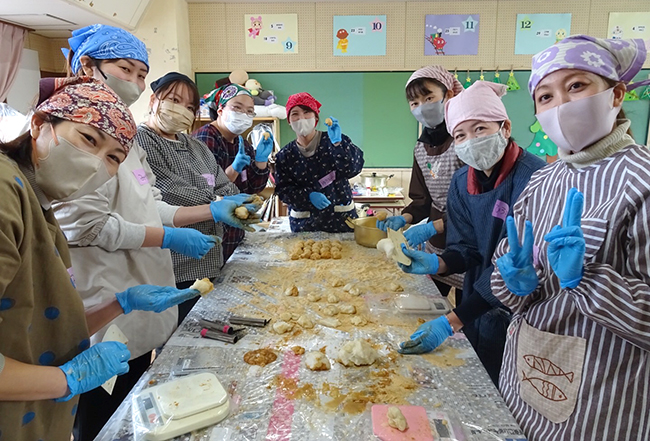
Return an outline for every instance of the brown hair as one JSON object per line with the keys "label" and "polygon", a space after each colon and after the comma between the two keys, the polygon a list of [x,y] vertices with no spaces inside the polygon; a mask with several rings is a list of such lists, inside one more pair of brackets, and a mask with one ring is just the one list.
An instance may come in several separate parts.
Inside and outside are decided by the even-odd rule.
{"label": "brown hair", "polygon": [[[0,142],[0,152],[6,155],[13,160],[20,166],[33,170],[34,166],[33,159],[33,148],[31,134],[28,130],[28,132],[9,142]],[[61,119],[42,112],[36,111],[34,114],[54,127],[64,120]]]}
{"label": "brown hair", "polygon": [[195,116],[197,115],[200,109],[200,95],[197,87],[195,82],[178,79],[167,84],[161,87],[156,91],[154,93],[156,97],[160,100],[164,100],[170,94],[175,91],[179,84],[185,84],[189,87],[191,94],[191,98],[192,104],[195,109]]}
{"label": "brown hair", "polygon": [[[617,81],[603,77],[601,77],[609,86],[610,88],[614,87],[621,82]],[[623,110],[622,106],[617,116],[617,119],[627,119],[624,109]],[[628,128],[627,133],[629,136],[633,137],[631,128]]]}
{"label": "brown hair", "polygon": [[429,88],[429,84],[433,84],[441,90],[444,97],[447,93],[448,89],[439,81],[433,78],[418,78],[406,85],[406,97],[408,101],[412,101],[420,97],[424,97],[434,92]]}

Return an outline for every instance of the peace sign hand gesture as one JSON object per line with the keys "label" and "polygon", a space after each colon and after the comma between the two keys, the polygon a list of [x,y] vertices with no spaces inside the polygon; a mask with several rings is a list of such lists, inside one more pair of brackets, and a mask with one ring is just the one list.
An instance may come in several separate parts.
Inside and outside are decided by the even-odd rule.
{"label": "peace sign hand gesture", "polygon": [[581,226],[581,219],[584,201],[584,195],[575,188],[571,188],[568,192],[563,217],[562,226],[557,225],[543,238],[549,243],[548,250],[549,261],[553,270],[558,277],[562,288],[576,289],[582,278],[584,269],[585,242]]}
{"label": "peace sign hand gesture", "polygon": [[511,292],[519,296],[526,296],[533,292],[539,284],[539,280],[533,265],[533,249],[534,241],[532,225],[530,221],[526,221],[524,235],[523,244],[520,244],[516,227],[514,220],[512,216],[508,216],[506,223],[510,252],[497,259],[496,264],[506,285]]}
{"label": "peace sign hand gesture", "polygon": [[239,147],[237,155],[236,155],[232,164],[232,168],[238,173],[241,173],[244,168],[250,164],[251,160],[250,156],[246,154],[245,149],[243,138],[239,135]]}

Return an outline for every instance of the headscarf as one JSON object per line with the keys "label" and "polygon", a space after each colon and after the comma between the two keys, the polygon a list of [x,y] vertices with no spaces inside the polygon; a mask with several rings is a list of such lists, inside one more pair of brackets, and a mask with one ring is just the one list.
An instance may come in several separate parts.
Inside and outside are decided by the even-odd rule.
{"label": "headscarf", "polygon": [[[531,74],[528,86],[530,94],[534,95],[535,88],[544,77],[553,72],[563,69],[576,69],[590,72],[609,79],[627,84],[636,76],[643,66],[647,53],[645,44],[642,39],[600,39],[585,35],[575,35],[566,38],[556,44],[533,56]],[[628,91],[649,83],[647,80],[626,86]]]}
{"label": "headscarf", "polygon": [[438,65],[432,65],[421,68],[413,73],[408,80],[405,87],[415,80],[420,78],[435,79],[441,83],[449,90],[453,91],[454,97],[464,90],[462,85],[449,71]]}
{"label": "headscarf", "polygon": [[298,105],[302,105],[307,107],[313,111],[317,116],[320,111],[321,103],[319,102],[308,93],[306,92],[299,92],[301,93],[294,94],[289,97],[286,104],[287,114],[289,114],[292,108]]}
{"label": "headscarf", "polygon": [[150,83],[151,88],[154,93],[168,84],[180,81],[188,84],[193,86],[196,84],[189,77],[181,73],[175,72],[169,72],[162,77]]}
{"label": "headscarf", "polygon": [[244,95],[248,96],[252,98],[252,96],[249,90],[235,83],[231,83],[215,89],[205,96],[204,100],[208,105],[208,107],[216,111],[217,110],[223,108],[227,102],[237,96]]}
{"label": "headscarf", "polygon": [[90,77],[83,77],[57,78],[45,78],[39,81],[39,98],[36,110],[65,120],[89,125],[98,129],[117,140],[122,146],[127,155],[136,133],[136,125],[132,115],[125,103],[108,87],[103,83]]}
{"label": "headscarf", "polygon": [[449,133],[453,135],[454,129],[463,122],[470,120],[493,121],[506,121],[508,117],[505,107],[501,99],[506,93],[507,89],[505,85],[491,82],[481,81],[477,81],[458,95],[450,99],[445,106],[445,117],[447,126]]}
{"label": "headscarf", "polygon": [[[144,43],[138,39],[132,34],[122,29],[111,26],[99,24],[95,24],[74,31],[68,41],[70,48],[73,52],[71,63],[72,72],[76,74],[81,68],[81,64],[80,60],[81,56],[86,55],[94,59],[102,60],[115,59],[134,59],[142,62],[149,68],[147,49]],[[63,55],[67,58],[70,50],[62,48]]]}

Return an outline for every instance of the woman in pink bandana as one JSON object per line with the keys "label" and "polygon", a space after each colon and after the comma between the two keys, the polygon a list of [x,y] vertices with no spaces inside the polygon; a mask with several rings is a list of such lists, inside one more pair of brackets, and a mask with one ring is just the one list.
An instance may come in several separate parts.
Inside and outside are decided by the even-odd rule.
{"label": "woman in pink bandana", "polygon": [[644,83],[629,84],[639,72],[647,56],[643,40],[605,40],[577,34],[566,39],[534,56],[529,88],[541,127],[558,146],[559,161],[538,171],[522,193],[508,222],[508,240],[503,240],[495,253],[496,268],[492,276],[492,293],[514,313],[507,338],[500,381],[501,393],[529,440],[582,440],[587,439],[650,440],[650,241],[647,234],[650,223],[650,152],[629,135],[630,122],[620,109],[626,92]]}

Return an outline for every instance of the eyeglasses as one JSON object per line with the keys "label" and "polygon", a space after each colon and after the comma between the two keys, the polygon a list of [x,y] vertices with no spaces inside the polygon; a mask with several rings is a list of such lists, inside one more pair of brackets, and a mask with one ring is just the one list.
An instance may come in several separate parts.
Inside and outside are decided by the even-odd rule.
{"label": "eyeglasses", "polygon": [[245,109],[237,105],[233,105],[231,106],[225,106],[227,107],[233,111],[238,113],[242,113],[245,114],[253,119],[256,115],[257,114],[253,111],[248,111]]}

